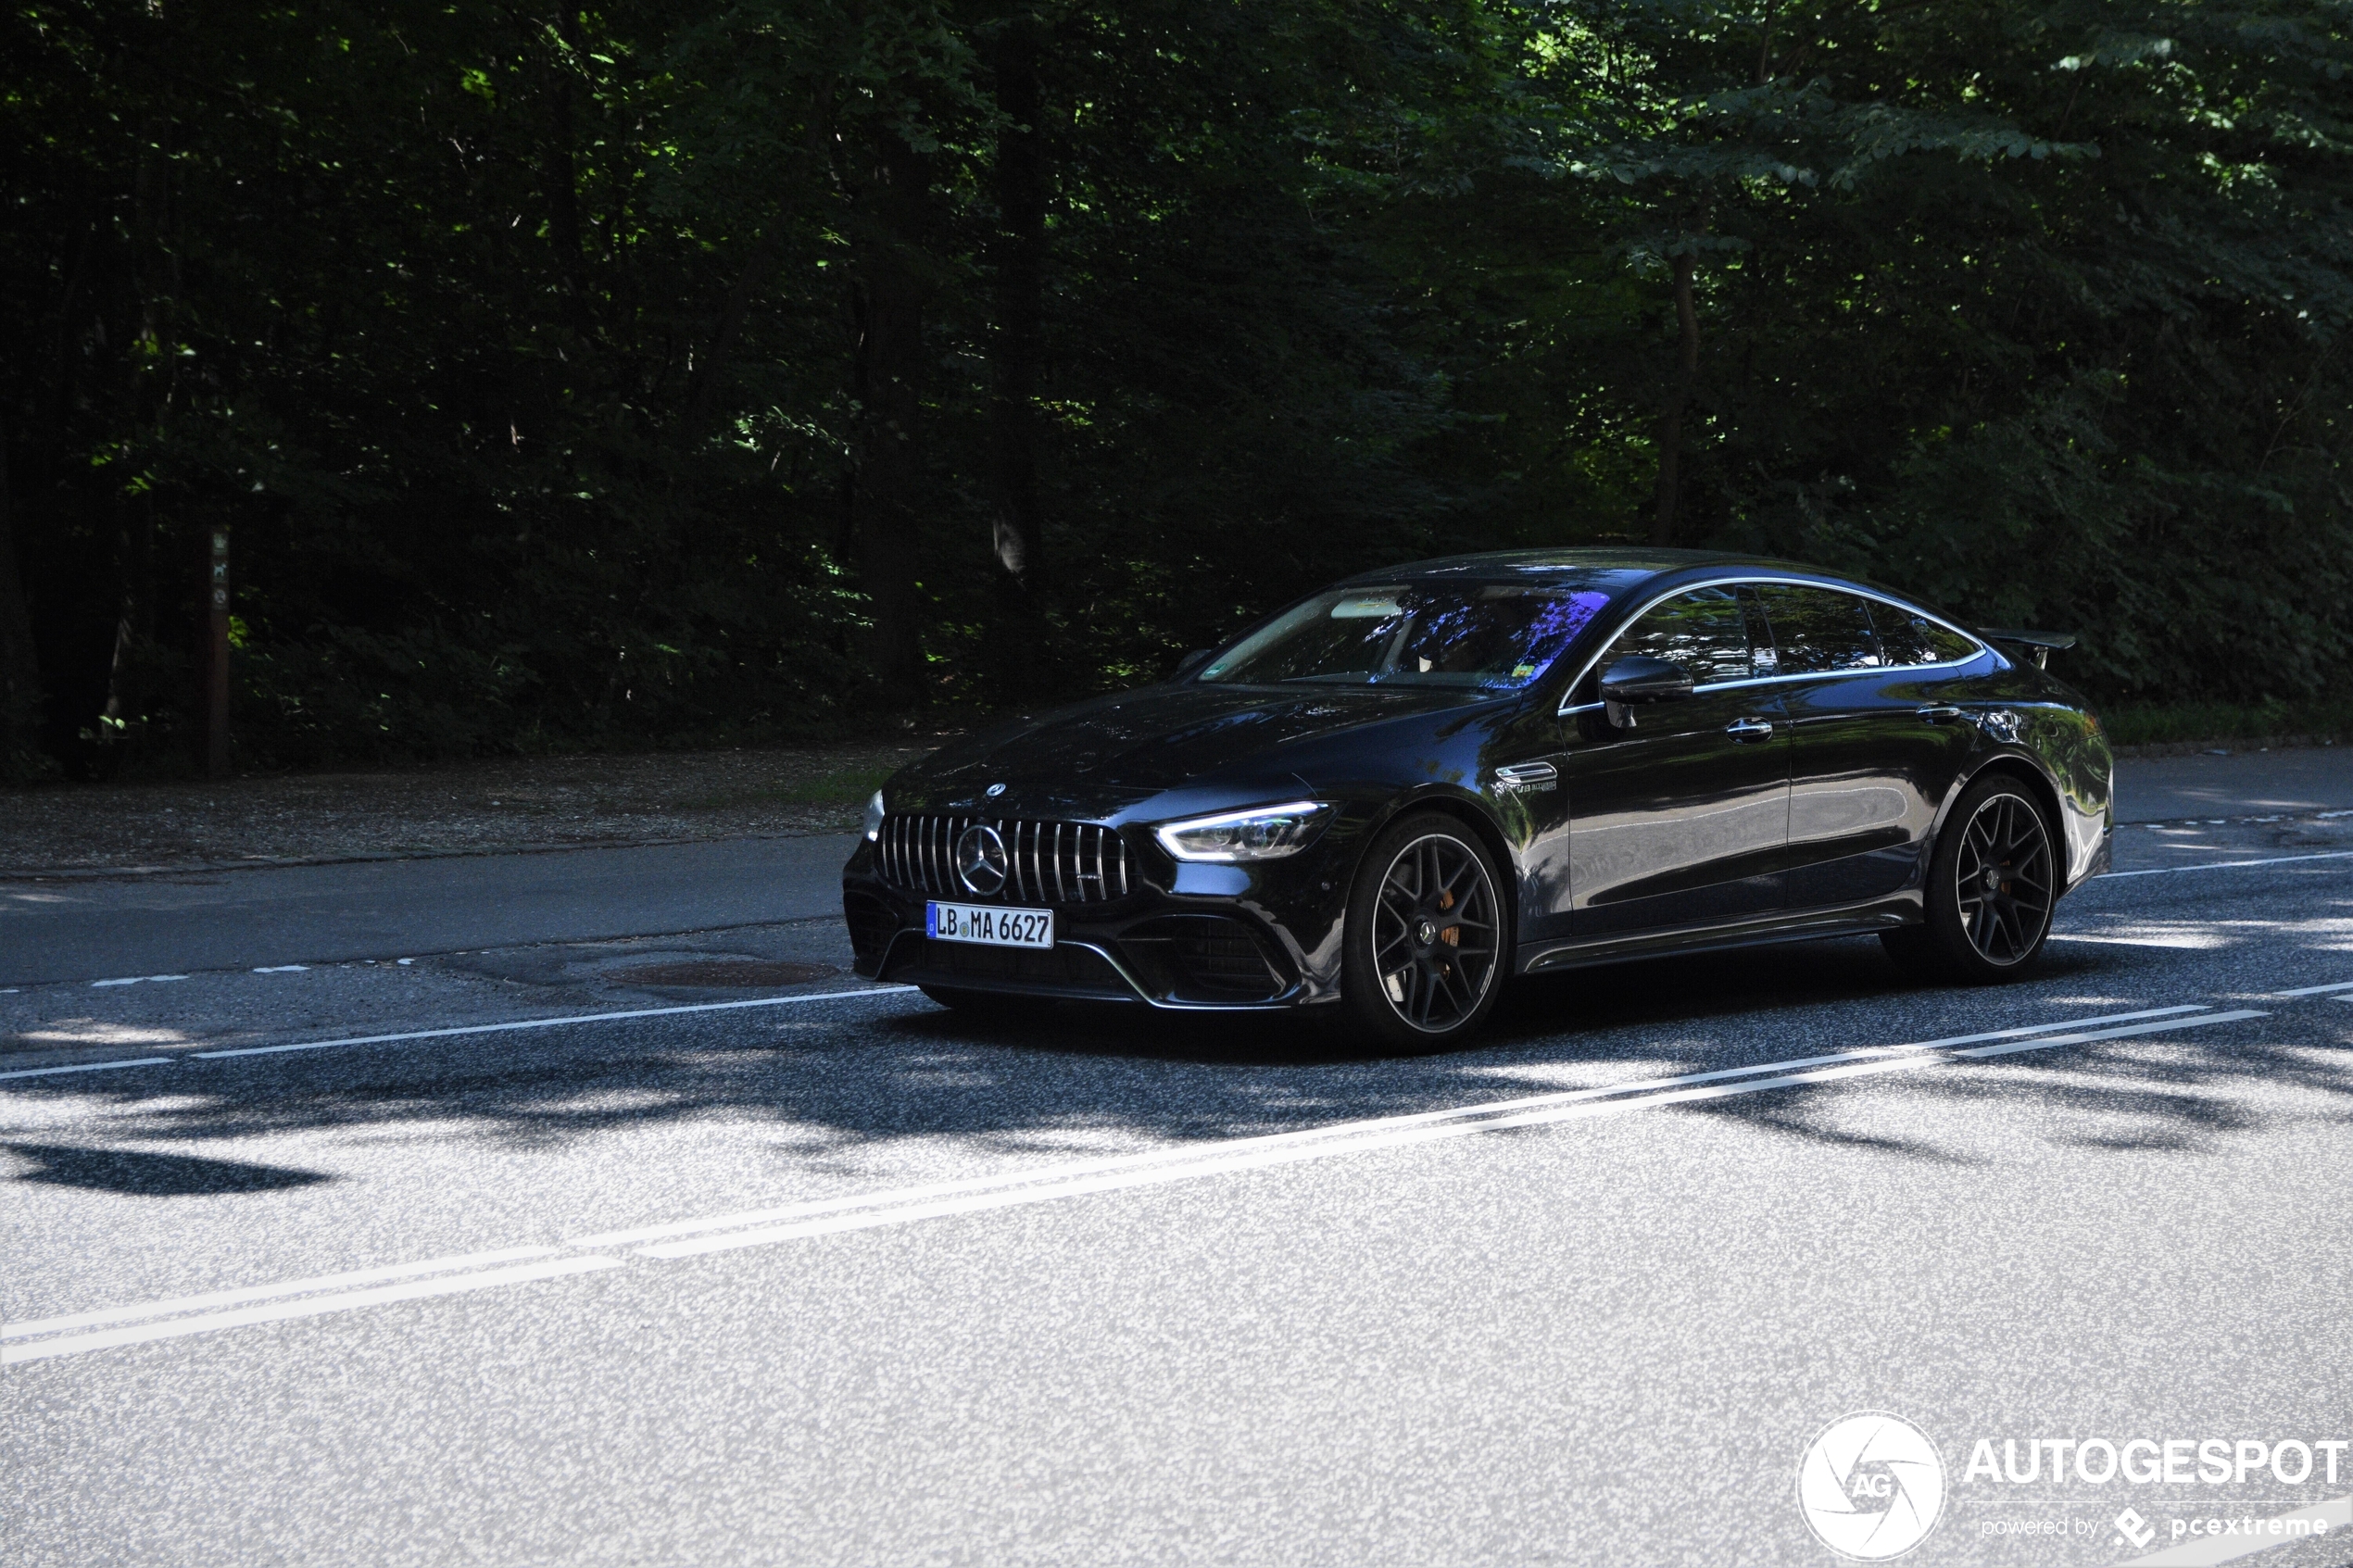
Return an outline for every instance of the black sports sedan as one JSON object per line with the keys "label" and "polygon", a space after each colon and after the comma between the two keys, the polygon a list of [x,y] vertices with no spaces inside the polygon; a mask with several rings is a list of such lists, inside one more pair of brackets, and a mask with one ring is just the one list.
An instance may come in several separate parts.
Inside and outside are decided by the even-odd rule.
{"label": "black sports sedan", "polygon": [[1365,574],[1284,608],[1160,684],[1000,726],[902,770],[874,798],[843,887],[858,971],[963,1009],[1019,1009],[1022,997],[1084,998],[1191,1010],[1328,1008],[1389,1047],[1433,1047],[1476,1029],[1509,976],[1671,952],[1874,932],[1906,968],[1958,981],[1995,981],[2024,972],[2044,947],[2057,899],[2107,865],[2112,825],[2112,756],[2083,700],[2040,667],[2049,638],[1969,629],[1901,596],[1785,562],[1696,552],[1566,549],[1458,557]]}

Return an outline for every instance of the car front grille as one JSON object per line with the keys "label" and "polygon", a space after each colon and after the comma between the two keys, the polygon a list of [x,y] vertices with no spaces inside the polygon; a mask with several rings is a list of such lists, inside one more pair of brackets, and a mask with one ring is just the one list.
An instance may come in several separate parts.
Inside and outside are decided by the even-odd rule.
{"label": "car front grille", "polygon": [[1189,1003],[1266,1001],[1281,993],[1290,983],[1246,924],[1225,916],[1188,915],[1155,919],[1124,932],[1120,947],[1151,994]]}
{"label": "car front grille", "polygon": [[1125,844],[1117,831],[1094,823],[988,819],[966,815],[903,814],[886,818],[877,842],[883,879],[895,886],[951,898],[975,897],[957,875],[954,850],[964,831],[976,824],[995,828],[1006,847],[1010,868],[1003,889],[988,897],[1014,903],[1092,904],[1122,897],[1129,891],[1129,866]]}
{"label": "car front grille", "polygon": [[876,961],[882,957],[898,927],[897,917],[888,903],[872,893],[850,892],[845,895],[845,914],[855,958],[863,962]]}
{"label": "car front grille", "polygon": [[1177,961],[1202,990],[1263,998],[1279,988],[1279,983],[1273,978],[1255,944],[1245,935],[1188,935],[1175,936],[1173,947]]}

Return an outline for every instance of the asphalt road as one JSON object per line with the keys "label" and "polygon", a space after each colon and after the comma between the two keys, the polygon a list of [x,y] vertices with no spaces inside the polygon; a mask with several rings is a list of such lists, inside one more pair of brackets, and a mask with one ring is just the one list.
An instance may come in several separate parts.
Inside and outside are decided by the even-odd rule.
{"label": "asphalt road", "polygon": [[403,957],[532,943],[597,940],[717,929],[839,914],[840,872],[855,835],[826,835],[122,876],[0,881],[0,985],[19,985],[197,971]]}
{"label": "asphalt road", "polygon": [[[0,1562],[44,1563],[1827,1563],[1796,1496],[1808,1440],[1849,1411],[1891,1411],[1920,1427],[1944,1462],[1939,1522],[1907,1563],[2105,1564],[2166,1548],[2175,1521],[2262,1521],[2322,1504],[2338,1535],[2269,1547],[2259,1561],[2298,1568],[2353,1561],[2353,1449],[2291,1483],[2257,1461],[2245,1483],[2007,1482],[1968,1471],[1974,1444],[2196,1439],[2283,1449],[2353,1438],[2347,1191],[2353,1131],[2353,822],[2230,809],[2125,835],[2119,871],[2070,899],[2043,973],[1993,991],[1906,988],[1868,941],[1626,966],[1524,986],[1477,1050],[1381,1059],[1295,1026],[1060,1013],[994,1031],[837,976],[725,992],[655,982],[682,964],[819,963],[840,944],[824,920],[693,938],[646,936],[116,987],[35,985],[0,1001],[76,1035],[1,1060],[0,1115],[12,1266],[0,1278]],[[391,1039],[298,1050],[357,1031]]]}
{"label": "asphalt road", "polygon": [[[716,931],[829,916],[838,911],[838,871],[855,838],[825,836],[108,877],[0,881],[0,986],[398,958],[537,943],[586,941]],[[2353,758],[2334,748],[2128,760],[2119,765],[2120,822],[2140,823],[2216,816],[2298,815],[2353,808]]]}
{"label": "asphalt road", "polygon": [[2177,757],[2124,759],[2118,764],[2119,820],[2139,822],[2217,815],[2353,809],[2353,750],[2333,746],[2264,752],[2230,751]]}

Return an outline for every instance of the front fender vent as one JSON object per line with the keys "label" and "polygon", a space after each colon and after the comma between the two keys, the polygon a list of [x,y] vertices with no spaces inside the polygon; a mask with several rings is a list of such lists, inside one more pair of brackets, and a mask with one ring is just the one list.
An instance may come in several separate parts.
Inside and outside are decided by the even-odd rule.
{"label": "front fender vent", "polygon": [[985,901],[1058,905],[1103,903],[1125,897],[1130,890],[1130,872],[1126,844],[1116,830],[1095,823],[990,819],[968,815],[903,814],[887,817],[876,840],[883,879],[894,886],[953,899],[979,898],[957,876],[955,847],[965,830],[977,824],[994,828],[1005,846],[1009,863],[1005,886]]}

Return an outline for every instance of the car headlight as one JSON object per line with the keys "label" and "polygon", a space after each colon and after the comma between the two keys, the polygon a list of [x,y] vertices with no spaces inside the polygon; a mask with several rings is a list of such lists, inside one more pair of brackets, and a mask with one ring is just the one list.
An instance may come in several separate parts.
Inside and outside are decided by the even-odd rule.
{"label": "car headlight", "polygon": [[1175,859],[1187,861],[1235,862],[1271,859],[1293,854],[1312,841],[1332,809],[1327,804],[1313,801],[1301,801],[1165,823],[1154,831],[1157,841]]}
{"label": "car headlight", "polygon": [[868,841],[877,841],[885,814],[884,798],[881,791],[877,790],[867,803],[862,832]]}

